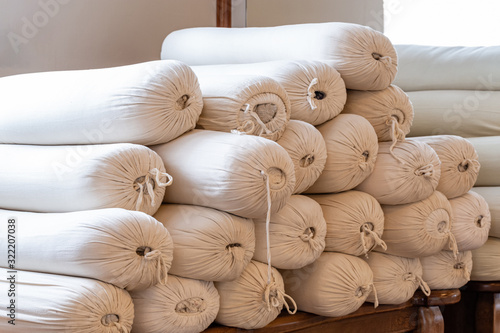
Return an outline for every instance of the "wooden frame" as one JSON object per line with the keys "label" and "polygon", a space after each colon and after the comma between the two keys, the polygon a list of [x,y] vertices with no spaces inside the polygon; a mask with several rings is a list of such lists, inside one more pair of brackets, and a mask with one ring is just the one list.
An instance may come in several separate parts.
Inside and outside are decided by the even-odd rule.
{"label": "wooden frame", "polygon": [[232,25],[232,0],[217,0],[217,27],[226,27],[230,28]]}

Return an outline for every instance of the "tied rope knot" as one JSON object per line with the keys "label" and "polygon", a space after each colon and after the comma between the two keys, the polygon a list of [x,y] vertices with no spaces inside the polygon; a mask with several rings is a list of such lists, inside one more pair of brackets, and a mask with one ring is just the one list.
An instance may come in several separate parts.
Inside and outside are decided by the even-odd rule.
{"label": "tied rope knot", "polygon": [[167,283],[168,273],[167,275],[168,271],[165,261],[161,252],[162,251],[156,250],[151,250],[148,246],[144,251],[144,256],[145,260],[149,261],[156,260],[157,262],[157,279],[159,283],[164,285]]}
{"label": "tied rope knot", "polygon": [[[367,223],[364,223],[361,227],[361,229],[360,236],[363,249],[363,252],[366,258],[368,258],[368,254],[371,250],[377,246],[379,246],[385,251],[387,250],[387,246],[385,242],[379,237],[377,233],[373,231]],[[366,239],[367,235],[373,239],[374,243],[371,248],[368,248],[366,244]]]}
{"label": "tied rope knot", "polygon": [[[256,120],[254,122],[250,119],[246,119],[242,124],[235,129],[231,130],[232,133],[237,134],[252,134],[255,130],[257,125],[260,126],[260,130],[257,136],[261,136],[263,134],[272,134],[272,131],[268,129],[257,113],[250,109],[250,104],[246,103],[248,104],[244,104],[245,108],[243,111],[244,113],[249,115]],[[251,125],[250,130],[245,129],[249,124]]]}
{"label": "tied rope knot", "polygon": [[470,169],[474,172],[476,173],[479,172],[480,167],[480,163],[476,160],[474,160],[466,158],[458,165],[458,169],[460,172],[464,172]]}
{"label": "tied rope knot", "polygon": [[308,227],[305,231],[305,232],[300,235],[300,239],[305,242],[307,242],[313,239],[314,237],[314,232],[312,227]]}
{"label": "tied rope knot", "polygon": [[434,172],[434,167],[432,164],[428,164],[420,167],[414,171],[414,174],[417,176],[432,177]]}
{"label": "tied rope knot", "polygon": [[431,290],[427,283],[421,278],[421,276],[413,274],[414,273],[409,272],[404,275],[403,278],[406,281],[410,281],[414,283],[418,283],[418,285],[423,292],[426,296],[429,296],[431,292]]}
{"label": "tied rope knot", "polygon": [[373,52],[375,53],[372,53],[372,56],[375,60],[380,61],[387,67],[389,68],[391,66],[392,62],[392,58],[389,56],[382,56],[381,54],[377,53]]}
{"label": "tied rope knot", "polygon": [[[152,168],[146,175],[144,180],[144,184],[137,182],[139,189],[139,196],[136,203],[135,210],[138,211],[140,210],[145,194],[148,194],[151,198],[151,206],[155,207],[156,203],[155,196],[153,187],[150,181],[151,180],[155,181],[158,186],[162,187],[166,187],[171,185],[173,181],[173,177],[166,172],[162,172],[157,168]],[[167,180],[166,184],[160,181],[160,176],[165,176]]]}
{"label": "tied rope knot", "polygon": [[309,85],[307,91],[307,100],[309,103],[312,111],[313,110],[317,109],[317,107],[313,99],[315,95],[315,91],[314,93],[313,88],[318,82],[318,78],[314,78]]}
{"label": "tied rope knot", "polygon": [[107,314],[101,318],[101,324],[107,327],[113,326],[117,328],[120,333],[129,333],[129,330],[125,327],[119,322],[119,316],[115,314]]}
{"label": "tied rope knot", "polygon": [[[271,311],[272,307],[278,308],[282,303],[287,310],[288,314],[295,314],[297,310],[297,306],[295,302],[292,297],[281,291],[275,281],[267,284],[266,288],[264,292],[264,299],[267,306],[268,311]],[[293,310],[290,309],[290,305],[288,304],[287,299],[291,302],[293,306]]]}
{"label": "tied rope knot", "polygon": [[405,140],[405,134],[401,129],[398,121],[395,117],[391,116],[386,120],[386,125],[391,127],[390,128],[390,135],[392,142],[392,143],[389,149],[390,153],[399,163],[404,164],[406,164],[401,159],[394,154],[394,148],[396,145],[398,141],[404,142]]}

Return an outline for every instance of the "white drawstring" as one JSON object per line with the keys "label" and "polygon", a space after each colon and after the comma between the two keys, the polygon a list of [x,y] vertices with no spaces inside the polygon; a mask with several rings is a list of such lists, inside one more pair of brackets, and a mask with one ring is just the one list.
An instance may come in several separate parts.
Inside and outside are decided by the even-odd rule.
{"label": "white drawstring", "polygon": [[314,78],[311,82],[308,87],[307,94],[307,100],[309,103],[312,110],[318,109],[317,108],[317,106],[315,104],[313,99],[315,94],[313,90],[314,84],[315,86],[318,82],[318,78]]}

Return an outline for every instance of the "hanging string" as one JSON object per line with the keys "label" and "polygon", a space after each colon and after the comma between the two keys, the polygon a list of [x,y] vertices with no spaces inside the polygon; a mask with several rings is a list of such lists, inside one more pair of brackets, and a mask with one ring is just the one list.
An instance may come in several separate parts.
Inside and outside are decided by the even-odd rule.
{"label": "hanging string", "polygon": [[[377,233],[370,229],[370,228],[367,224],[363,224],[361,228],[361,231],[360,236],[364,254],[367,259],[368,257],[368,253],[369,251],[377,246],[379,246],[385,251],[387,250],[387,246],[385,242],[379,237]],[[367,234],[372,237],[374,241],[374,245],[369,249],[366,245],[366,234]]]}
{"label": "hanging string", "polygon": [[390,153],[399,163],[404,164],[405,164],[403,160],[402,160],[394,154],[394,148],[396,145],[398,141],[399,141],[403,142],[405,138],[405,134],[401,129],[399,125],[399,122],[392,116],[387,119],[386,124],[387,125],[391,127],[390,134],[392,142],[392,143],[389,149]]}
{"label": "hanging string", "polygon": [[168,274],[168,270],[163,257],[161,251],[157,250],[153,250],[153,251],[148,247],[146,247],[144,256],[145,260],[155,260],[156,258],[157,263],[156,268],[157,266],[157,280],[161,284],[165,285],[167,282]]}
{"label": "hanging string", "polygon": [[311,82],[308,87],[307,94],[307,100],[309,103],[312,110],[318,109],[317,108],[314,101],[315,92],[313,91],[313,87],[318,83],[318,79],[316,78],[314,78]]}
{"label": "hanging string", "polygon": [[[152,168],[144,178],[144,184],[136,183],[139,188],[139,195],[136,202],[135,209],[136,211],[140,211],[143,201],[145,193],[149,195],[151,199],[151,207],[156,205],[155,195],[153,186],[150,181],[156,182],[156,185],[160,187],[165,187],[170,186],[173,182],[173,177],[169,174],[165,172],[161,172],[158,168]],[[165,176],[167,180],[166,184],[160,181],[160,176]]]}

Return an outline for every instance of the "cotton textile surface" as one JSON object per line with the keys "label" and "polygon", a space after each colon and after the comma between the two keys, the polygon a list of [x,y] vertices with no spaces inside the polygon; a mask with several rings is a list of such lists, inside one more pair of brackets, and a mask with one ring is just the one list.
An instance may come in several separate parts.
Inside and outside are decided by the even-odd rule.
{"label": "cotton textile surface", "polygon": [[152,61],[144,63],[112,68],[85,70],[50,72],[18,75],[0,78],[0,143],[33,144],[55,145],[120,143],[124,142],[148,145],[167,142],[193,128],[202,110],[202,99],[197,78],[188,66],[178,61]]}
{"label": "cotton textile surface", "polygon": [[490,229],[489,232],[489,236],[493,237],[500,238],[500,187],[495,187],[474,187],[472,190],[483,197],[483,199],[488,203],[491,219]]}
{"label": "cotton textile surface", "polygon": [[165,39],[162,46],[161,58],[179,60],[191,65],[203,65],[249,63],[279,60],[291,60],[298,59],[321,60],[330,64],[341,74],[347,88],[361,90],[380,90],[388,87],[396,75],[398,62],[396,51],[388,38],[381,33],[365,26],[350,23],[330,22],[326,23],[298,24],[272,27],[232,28],[192,28],[175,31],[169,34]]}
{"label": "cotton textile surface", "polygon": [[477,249],[472,251],[473,268],[471,275],[471,280],[478,281],[496,281],[500,280],[500,265],[497,264],[500,262],[500,238],[489,237],[489,238],[483,246]]}
{"label": "cotton textile surface", "polygon": [[477,151],[481,167],[475,186],[500,186],[500,172],[498,172],[498,167],[500,164],[500,153],[499,144],[500,136],[491,136],[489,137],[485,137],[469,138],[469,140]]}
{"label": "cotton textile surface", "polygon": [[423,277],[431,289],[457,289],[465,285],[470,279],[473,262],[471,251],[465,251],[461,252],[456,256],[450,251],[441,251],[433,255],[420,258],[423,268]]}
{"label": "cotton textile surface", "polygon": [[[84,277],[100,280],[128,290],[144,289],[159,283],[165,283],[173,255],[173,243],[168,231],[157,221],[145,213],[116,208],[98,210],[64,213],[34,213],[0,210],[0,226],[7,231],[7,220],[14,217],[17,223],[16,234],[16,268],[23,270]],[[1,259],[0,266],[7,267],[7,245],[0,249]],[[7,244],[7,233],[0,236],[3,244]]]}
{"label": "cotton textile surface", "polygon": [[155,152],[140,144],[118,144],[67,146],[0,145],[0,155],[2,159],[0,166],[0,208],[5,209],[39,212],[67,212],[107,208],[119,208],[142,211],[150,215],[154,214],[160,205],[165,192],[165,187],[171,182],[171,177],[165,173],[165,168],[161,159]]}
{"label": "cotton textile surface", "polygon": [[[8,324],[6,315],[0,322],[0,332],[39,333],[71,332],[86,333],[130,333],[134,316],[134,306],[131,298],[127,291],[97,280],[16,270],[16,327]],[[8,279],[11,275],[6,268],[0,268],[0,288],[7,291],[11,283]],[[0,307],[6,310],[11,298],[2,295],[0,299]]]}

